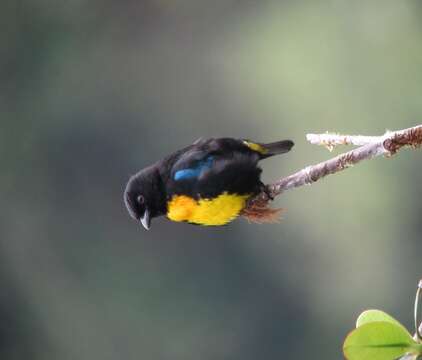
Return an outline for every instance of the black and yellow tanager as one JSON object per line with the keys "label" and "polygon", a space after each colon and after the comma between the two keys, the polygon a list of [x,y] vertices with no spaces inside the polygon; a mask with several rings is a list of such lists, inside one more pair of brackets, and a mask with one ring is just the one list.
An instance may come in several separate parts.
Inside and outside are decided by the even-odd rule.
{"label": "black and yellow tanager", "polygon": [[242,139],[224,138],[215,138],[205,139],[201,138],[191,145],[172,154],[132,176],[129,180],[124,193],[124,200],[129,213],[135,220],[140,221],[145,228],[149,229],[152,218],[164,215],[172,221],[182,222],[210,226],[224,225],[235,219],[244,208],[249,198],[256,195],[265,189],[260,177],[262,170],[258,166],[259,161],[268,157],[288,152],[294,144],[291,140],[286,140],[265,144]]}

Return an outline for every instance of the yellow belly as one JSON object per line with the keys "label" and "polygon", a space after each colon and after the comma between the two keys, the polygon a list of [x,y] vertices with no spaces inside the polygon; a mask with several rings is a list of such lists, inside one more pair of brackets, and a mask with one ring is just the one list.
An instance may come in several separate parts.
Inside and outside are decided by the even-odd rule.
{"label": "yellow belly", "polygon": [[172,197],[168,204],[167,217],[173,221],[187,221],[192,223],[211,226],[212,225],[222,225],[226,224],[238,216],[240,212],[246,205],[246,201],[251,195],[240,195],[224,193],[213,199],[202,199],[196,200],[184,195],[177,195]]}

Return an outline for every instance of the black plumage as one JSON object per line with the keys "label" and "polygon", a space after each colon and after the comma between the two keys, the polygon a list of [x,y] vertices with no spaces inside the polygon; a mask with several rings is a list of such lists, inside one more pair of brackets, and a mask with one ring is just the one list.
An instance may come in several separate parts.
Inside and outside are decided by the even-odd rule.
{"label": "black plumage", "polygon": [[149,228],[151,218],[166,214],[168,210],[168,202],[177,195],[184,195],[197,201],[201,199],[212,199],[224,193],[253,196],[262,190],[262,184],[260,177],[262,171],[258,164],[260,160],[278,154],[288,152],[293,145],[292,141],[286,140],[268,144],[255,143],[248,140],[228,138],[211,138],[209,139],[200,139],[191,145],[172,154],[152,165],[140,171],[130,178],[125,190],[124,199],[130,215],[143,223],[145,227]]}

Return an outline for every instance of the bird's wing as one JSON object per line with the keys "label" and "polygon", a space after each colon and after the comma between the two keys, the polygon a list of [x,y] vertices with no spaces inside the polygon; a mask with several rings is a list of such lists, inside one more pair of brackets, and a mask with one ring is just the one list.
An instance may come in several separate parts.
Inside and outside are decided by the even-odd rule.
{"label": "bird's wing", "polygon": [[171,171],[171,178],[176,181],[182,181],[186,180],[197,179],[206,171],[210,169],[213,165],[214,157],[207,152],[199,149],[192,149],[184,153],[180,157],[174,164]]}
{"label": "bird's wing", "polygon": [[235,193],[250,193],[259,181],[259,177],[261,170],[256,166],[259,159],[258,155],[252,152],[238,140],[224,139],[209,139],[208,141],[202,142],[200,146],[194,146],[179,156],[172,167],[170,174],[170,178],[172,192],[193,194],[196,197],[208,197],[217,195],[224,192]]}

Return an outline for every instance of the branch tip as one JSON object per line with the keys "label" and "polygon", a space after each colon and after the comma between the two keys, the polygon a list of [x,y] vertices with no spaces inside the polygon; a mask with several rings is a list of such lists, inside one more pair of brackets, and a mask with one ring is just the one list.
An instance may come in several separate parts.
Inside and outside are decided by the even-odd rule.
{"label": "branch tip", "polygon": [[[389,157],[395,154],[404,147],[418,148],[422,146],[422,124],[411,128],[393,132],[387,130],[385,134],[381,136],[357,136],[343,135],[331,133],[317,134],[307,134],[306,138],[312,144],[325,146],[329,151],[333,150],[336,145],[355,145],[357,148],[315,165],[311,165],[289,176],[280,179],[272,184],[266,185],[266,190],[249,200],[241,215],[245,216],[249,221],[256,222],[274,222],[274,216],[279,216],[281,209],[270,209],[269,204],[275,197],[288,190],[305,185],[309,185],[321,179],[330,174],[334,174],[365,160],[373,158],[382,155]],[[422,279],[421,282],[419,286],[422,286]]]}

